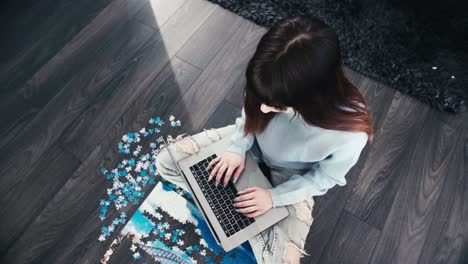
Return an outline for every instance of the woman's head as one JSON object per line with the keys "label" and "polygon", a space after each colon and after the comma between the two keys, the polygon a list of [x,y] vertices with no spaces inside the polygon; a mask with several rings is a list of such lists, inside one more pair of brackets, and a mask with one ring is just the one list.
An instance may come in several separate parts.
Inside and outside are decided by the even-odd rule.
{"label": "woman's head", "polygon": [[[252,58],[247,65],[246,76],[246,84],[244,94],[244,106],[246,114],[245,133],[261,132],[278,111],[293,111],[300,114],[307,123],[327,129],[361,132],[366,132],[372,141],[373,133],[370,114],[360,91],[348,81],[343,72],[341,54],[338,37],[333,29],[318,18],[301,16],[283,20],[271,27],[261,39]],[[354,112],[343,110],[340,106],[350,107]]]}

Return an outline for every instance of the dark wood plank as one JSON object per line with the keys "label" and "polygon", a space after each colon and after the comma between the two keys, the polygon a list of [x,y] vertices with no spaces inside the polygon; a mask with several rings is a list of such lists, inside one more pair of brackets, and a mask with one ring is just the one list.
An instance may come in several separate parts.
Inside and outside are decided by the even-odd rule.
{"label": "dark wood plank", "polygon": [[33,5],[32,8],[26,9],[23,15],[17,17],[13,17],[14,20],[0,26],[0,32],[8,33],[8,37],[2,39],[1,43],[2,57],[0,61],[5,62],[0,65],[0,88],[1,94],[18,89],[35,72],[59,51],[70,40],[111,2],[111,0],[89,0],[66,2],[68,1],[61,1],[43,0],[41,4]]}
{"label": "dark wood plank", "polygon": [[[138,0],[134,1],[122,0],[115,0],[98,15],[71,40],[61,49],[43,66],[39,70],[29,77],[27,82],[16,90],[12,91],[7,94],[3,93],[0,99],[0,105],[14,105],[18,97],[23,97],[31,107],[25,107],[15,114],[11,113],[11,107],[0,107],[0,117],[2,117],[2,126],[6,127],[8,131],[20,131],[23,123],[31,122],[40,110],[78,73],[76,72],[90,64],[96,57],[99,50],[106,41],[112,31],[117,31],[135,14],[138,9],[142,7],[146,0]],[[10,138],[2,137],[0,140],[0,146],[4,145]],[[22,123],[18,123],[10,116],[21,116]]]}
{"label": "dark wood plank", "polygon": [[33,8],[34,5],[40,4],[40,2],[33,0],[16,1],[14,0],[5,0],[0,3],[0,24],[5,25],[9,23],[15,19],[15,18],[19,17],[29,10]]}
{"label": "dark wood plank", "polygon": [[240,77],[234,85],[230,90],[226,98],[227,101],[241,109],[243,109],[242,108],[244,104],[244,91],[246,83],[245,73],[240,75]]}
{"label": "dark wood plank", "polygon": [[75,76],[77,71],[86,66],[97,57],[105,45],[109,45],[108,41],[111,36],[122,30],[122,27],[129,22],[148,0],[115,0],[100,13],[55,55],[29,79],[25,85],[21,87],[20,93],[37,107],[41,108],[49,102],[60,90],[64,88],[67,82]]}
{"label": "dark wood plank", "polygon": [[159,0],[152,0],[147,3],[137,14],[135,18],[138,21],[154,29],[154,30],[158,30],[164,26],[164,25],[175,12],[177,10],[183,5],[187,3],[187,0],[175,0],[171,1]]}
{"label": "dark wood plank", "polygon": [[[160,72],[174,55],[212,11],[212,5],[207,5],[205,1],[188,1],[186,7],[182,6],[174,15],[176,19],[177,23],[167,22],[143,48],[135,52],[134,61],[126,66],[115,84],[116,88],[112,89],[113,93],[109,93],[103,94],[102,99],[95,103],[93,108],[88,108],[63,134],[60,140],[64,146],[81,159],[84,160],[94,148],[102,139],[116,121],[138,96]],[[191,20],[190,26],[187,26],[186,20]],[[128,31],[130,35],[134,30],[130,28]],[[136,22],[138,24],[146,28],[148,27]],[[184,17],[184,20],[179,19],[178,17]],[[171,53],[167,53],[170,49]]]}
{"label": "dark wood plank", "polygon": [[241,108],[239,108],[233,105],[227,101],[223,100],[213,114],[208,121],[203,127],[207,129],[216,128],[214,129],[219,128],[234,124],[237,117],[241,116]]}
{"label": "dark wood plank", "polygon": [[54,144],[42,155],[29,174],[24,177],[17,183],[0,196],[0,215],[2,215],[2,223],[0,226],[0,256],[4,254],[11,245],[23,232],[42,210],[73,173],[80,163],[78,159],[69,153],[60,148],[57,144]]}
{"label": "dark wood plank", "polygon": [[457,134],[453,135],[454,146],[452,158],[450,162],[444,186],[436,207],[433,220],[429,229],[428,234],[423,247],[421,251],[421,255],[418,263],[438,263],[443,264],[456,263],[466,263],[467,259],[464,262],[458,261],[464,250],[466,255],[467,251],[463,248],[468,245],[468,223],[467,225],[468,214],[468,129],[457,129]]}
{"label": "dark wood plank", "polygon": [[422,127],[427,120],[431,118],[431,112],[428,107],[418,102],[412,98],[402,95],[398,91],[381,128],[377,132],[375,138],[375,143],[371,144],[369,157],[364,166],[354,186],[351,194],[345,208],[354,215],[380,230],[382,229],[385,222],[396,193],[399,189],[402,175],[406,175],[407,166],[414,166],[409,160],[415,154],[414,144],[419,139]]}
{"label": "dark wood plank", "polygon": [[368,108],[371,114],[372,122],[375,134],[377,130],[381,128],[385,119],[386,118],[394,98],[397,94],[397,91],[379,82],[367,78],[363,78],[356,84],[362,93],[368,106]]}
{"label": "dark wood plank", "polygon": [[357,87],[364,97],[369,110],[371,114],[371,119],[375,133],[381,127],[382,123],[386,116],[391,103],[394,96],[395,96],[396,90],[391,88],[380,82],[371,79],[350,68],[343,64],[343,69],[344,73],[347,78],[353,85]]}
{"label": "dark wood plank", "polygon": [[231,37],[234,32],[238,29],[243,20],[243,18],[234,13],[215,5],[216,8],[211,16],[209,16],[206,20],[184,45],[176,55],[184,60],[201,69],[205,69],[219,51]]}
{"label": "dark wood plank", "polygon": [[380,231],[361,221],[345,210],[343,210],[335,229],[323,253],[320,258],[319,263],[345,263],[349,264],[354,263],[358,264],[367,263],[369,261],[373,251],[380,236]]}
{"label": "dark wood plank", "polygon": [[436,206],[446,179],[447,175],[451,173],[454,166],[463,166],[459,163],[454,164],[458,159],[458,150],[461,134],[449,126],[442,124],[433,116],[425,121],[421,132],[412,145],[412,151],[408,151],[407,157],[400,165],[399,172],[403,177],[394,201],[391,207],[387,208],[389,212],[378,244],[371,259],[370,263],[417,263],[420,256],[433,219],[440,216]]}
{"label": "dark wood plank", "polygon": [[75,76],[53,100],[10,142],[0,151],[0,172],[4,177],[0,178],[0,193],[4,193],[24,176],[50,145],[54,144],[60,135],[85,109],[91,108],[100,101],[96,98],[110,94],[115,87],[112,83],[119,82],[115,77],[126,68],[134,52],[148,40],[153,33],[148,27],[135,22],[141,28],[131,27],[135,30],[123,35],[116,34],[110,40],[91,64],[75,74]]}
{"label": "dark wood plank", "polygon": [[[107,181],[98,170],[99,167],[105,167],[105,161],[112,161],[112,157],[116,157],[115,153],[104,156],[106,150],[102,148],[98,147],[80,167],[75,171],[64,185],[53,197],[35,220],[29,226],[21,237],[12,245],[7,253],[2,257],[2,263],[29,263],[33,262],[42,263],[67,263],[72,262],[79,263],[76,259],[87,250],[87,244],[81,245],[81,249],[79,253],[75,255],[75,259],[69,259],[68,261],[59,260],[56,255],[68,253],[63,251],[57,251],[56,247],[66,247],[71,245],[80,246],[79,242],[75,242],[86,230],[81,229],[80,225],[92,219],[95,225],[99,225],[103,222],[98,218],[100,212],[98,207],[99,203],[99,198],[103,196],[106,191]],[[97,240],[98,236],[97,231],[92,239]],[[115,152],[115,148],[110,148]],[[109,217],[114,217],[111,213]],[[95,263],[98,261],[91,261]]]}
{"label": "dark wood plank", "polygon": [[345,75],[348,79],[352,83],[357,87],[361,90],[360,91],[364,93],[367,88],[367,86],[362,86],[363,82],[367,79],[368,79],[365,75],[361,74],[345,65],[343,65],[343,71]]}
{"label": "dark wood plank", "polygon": [[27,125],[28,121],[32,119],[40,110],[40,109],[34,107],[21,96],[14,93],[9,100],[1,104],[0,105],[0,149],[4,147],[5,144],[10,141]]}
{"label": "dark wood plank", "polygon": [[[161,25],[157,25],[160,19],[160,18],[153,19],[156,16],[160,16],[156,11],[156,15],[152,12],[142,13],[142,15],[137,14],[136,19],[140,20],[145,19],[154,20],[154,24],[151,27],[159,31],[158,33],[167,45],[166,46],[166,54],[169,54],[169,58],[175,55],[187,41],[191,36],[215,10],[216,6],[209,1],[199,0],[195,0],[189,1],[185,0],[184,2],[170,18],[166,22]],[[157,0],[161,2],[160,7],[168,8],[168,13],[176,7],[179,3],[179,1],[175,1]],[[156,10],[159,5],[152,6],[150,10]],[[149,10],[148,6],[143,10]],[[166,17],[169,15],[166,14],[161,17]],[[176,32],[172,32],[172,30],[176,30]],[[171,8],[169,4],[174,7]],[[196,19],[193,22],[192,19]]]}
{"label": "dark wood plank", "polygon": [[[245,71],[247,62],[253,54],[254,48],[261,36],[265,33],[265,29],[249,22],[244,22],[232,36],[228,42],[218,53],[194,84],[178,103],[175,108],[175,115],[179,117],[181,121],[187,125],[185,128],[190,134],[201,130],[201,125],[205,124],[216,108],[226,96],[229,90]],[[192,124],[193,120],[200,121],[199,125]],[[184,111],[187,107],[189,104],[191,112]]]}
{"label": "dark wood plank", "polygon": [[450,125],[455,128],[464,129],[468,129],[468,111],[467,111],[460,113],[454,114],[456,113],[443,112],[435,111],[435,115],[438,119],[447,124]]}

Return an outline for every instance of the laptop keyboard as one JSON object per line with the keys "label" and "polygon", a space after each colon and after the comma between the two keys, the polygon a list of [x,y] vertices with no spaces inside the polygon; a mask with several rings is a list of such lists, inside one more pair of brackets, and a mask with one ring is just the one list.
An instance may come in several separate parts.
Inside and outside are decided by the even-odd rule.
{"label": "laptop keyboard", "polygon": [[215,159],[218,155],[214,154],[213,155],[191,166],[190,169],[212,209],[223,229],[227,237],[228,237],[243,229],[256,221],[254,218],[248,218],[241,213],[236,211],[233,200],[237,195],[237,191],[231,179],[225,188],[221,182],[216,188],[216,182],[214,177],[209,183],[208,178],[211,171],[207,171],[206,168],[211,160]]}

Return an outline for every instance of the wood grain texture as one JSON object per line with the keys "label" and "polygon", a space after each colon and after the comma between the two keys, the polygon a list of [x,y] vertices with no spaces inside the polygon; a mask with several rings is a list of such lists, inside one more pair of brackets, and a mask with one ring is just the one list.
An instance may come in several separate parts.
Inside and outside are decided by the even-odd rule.
{"label": "wood grain texture", "polygon": [[124,69],[132,53],[127,48],[131,47],[135,48],[147,41],[153,32],[146,28],[136,34],[125,37],[119,38],[120,42],[112,42],[108,48],[104,48],[98,57],[74,76],[66,86],[15,138],[4,147],[0,153],[0,172],[5,176],[0,179],[0,189],[2,193],[7,190],[24,176],[28,172],[28,168],[36,162],[48,147],[54,143],[69,124],[70,124],[85,110],[93,107],[100,102],[96,98],[111,93],[115,88],[116,74]]}
{"label": "wood grain texture", "polygon": [[324,251],[321,256],[319,263],[327,264],[328,263],[344,263],[349,264],[356,263],[354,264],[368,263],[380,236],[380,231],[363,222],[345,210],[343,210],[335,229]]}
{"label": "wood grain texture", "polygon": [[[199,121],[204,124],[215,110],[217,105],[225,98],[230,89],[238,79],[241,74],[245,71],[247,62],[253,53],[254,48],[257,44],[260,37],[265,33],[265,29],[258,26],[252,23],[242,23],[226,44],[217,54],[192,86],[177,104],[174,113],[184,124],[189,133],[202,130],[201,126],[197,126],[193,123],[193,119]],[[190,106],[191,112],[183,111]],[[207,106],[206,102],[215,102]]]}
{"label": "wood grain texture", "polygon": [[345,67],[347,74],[354,85],[360,90],[364,97],[369,110],[371,114],[372,124],[374,129],[374,133],[377,133],[377,131],[382,125],[386,117],[390,107],[397,92],[396,90],[388,87],[377,81],[368,78],[364,76],[358,77],[351,77],[354,76],[360,76],[360,74],[352,70],[347,67]]}
{"label": "wood grain texture", "polygon": [[241,115],[241,109],[238,108],[233,105],[226,100],[223,100],[208,121],[206,122],[205,127],[207,129],[224,127],[230,125],[235,124],[235,119]]}
{"label": "wood grain texture", "polygon": [[457,145],[460,135],[458,131],[446,125],[440,125],[440,121],[432,116],[423,123],[421,132],[412,146],[413,151],[409,152],[399,171],[402,176],[401,183],[392,206],[387,209],[389,212],[383,228],[381,237],[373,255],[370,263],[417,263],[430,229],[431,223],[434,217],[440,217],[436,206],[443,190],[444,183],[453,168],[453,161],[458,159]]}
{"label": "wood grain texture", "polygon": [[408,169],[404,166],[412,166],[411,162],[408,161],[415,151],[414,146],[420,136],[420,132],[428,117],[431,118],[429,108],[409,97],[403,95],[397,92],[382,126],[376,133],[375,138],[375,143],[372,144],[368,160],[366,162],[354,186],[350,197],[345,208],[347,210],[381,231],[385,222],[396,193],[400,187],[402,174],[401,170]]}
{"label": "wood grain texture", "polygon": [[178,57],[199,68],[200,69],[204,70],[214,57],[232,36],[232,35],[238,28],[242,22],[243,19],[234,13],[228,11],[217,6],[217,7],[213,12],[184,45],[177,54]]}
{"label": "wood grain texture", "polygon": [[227,101],[241,109],[242,109],[244,102],[244,91],[246,84],[246,79],[245,74],[241,74],[241,76],[230,90],[226,98]]}
{"label": "wood grain texture", "polygon": [[147,0],[115,0],[104,9],[85,27],[72,39],[69,41],[42,67],[21,87],[19,93],[21,94],[35,106],[41,108],[49,102],[59,91],[65,87],[66,83],[76,75],[76,71],[85,67],[98,56],[104,46],[109,45],[108,43],[110,36],[125,32],[126,28],[122,27],[135,16],[136,12],[143,7]]}
{"label": "wood grain texture", "polygon": [[[90,63],[96,56],[106,39],[112,31],[119,31],[122,25],[128,22],[143,5],[147,0],[137,0],[133,1],[121,0],[116,0],[111,3],[98,14],[95,18],[60,49],[39,69],[26,79],[28,80],[12,90],[2,94],[0,98],[0,105],[11,105],[18,100],[17,97],[22,97],[32,107],[23,109],[19,114],[26,113],[20,119],[26,122],[31,121],[44,106],[55,96],[60,92],[78,71]],[[2,121],[2,130],[17,130],[22,128],[18,124],[6,116],[11,116],[11,107],[0,107],[0,114]],[[2,137],[2,141],[6,142],[8,140]],[[42,14],[37,12],[36,17]]]}
{"label": "wood grain texture", "polygon": [[74,3],[70,3],[67,1],[56,1],[46,0],[38,4],[34,5],[28,9],[19,17],[15,17],[7,23],[2,25],[1,32],[8,33],[9,37],[2,40],[1,43],[2,56],[0,68],[0,92],[3,93],[14,91],[20,86],[46,62],[52,57],[85,26],[105,7],[112,1],[110,0],[85,0]]}
{"label": "wood grain texture", "polygon": [[[68,179],[63,186],[49,201],[43,210],[25,230],[23,234],[9,249],[2,259],[2,263],[28,263],[32,262],[45,263],[61,263],[74,261],[88,250],[95,250],[89,247],[92,243],[81,243],[86,238],[88,242],[97,241],[99,225],[103,224],[99,217],[99,199],[104,196],[107,186],[107,180],[98,173],[100,167],[104,167],[105,161],[112,161],[117,155],[115,148],[111,148],[108,153],[102,146],[98,146]],[[71,253],[65,249],[78,248],[79,250],[69,257],[68,261],[59,258],[64,255]],[[83,226],[94,226],[94,236],[89,234],[90,230],[84,229]],[[110,213],[110,217],[117,216]]]}
{"label": "wood grain texture", "polygon": [[156,30],[160,30],[173,14],[183,5],[187,4],[189,2],[186,0],[175,0],[171,1],[161,0],[149,0],[145,5],[136,15],[135,19],[141,23],[146,25]]}
{"label": "wood grain texture", "polygon": [[[122,51],[121,54],[133,54],[131,63],[123,64],[124,72],[118,72],[119,80],[110,84],[115,86],[114,92],[103,95],[100,104],[86,112],[65,132],[61,141],[65,145],[76,155],[82,159],[87,156],[94,146],[106,135],[108,130],[119,117],[133,102],[136,98],[160,72],[174,55],[174,52],[167,54],[167,45],[172,46],[174,51],[176,47],[181,47],[191,34],[190,30],[194,31],[198,26],[197,21],[202,22],[212,9],[203,9],[203,5],[196,6],[194,2],[187,2],[187,5],[192,8],[199,8],[201,12],[184,13],[186,9],[180,8],[173,16],[180,16],[181,11],[186,18],[191,18],[192,23],[192,27],[186,27],[185,24],[168,22],[158,31],[154,35],[142,49],[128,47],[128,51]],[[128,31],[133,35],[135,30],[131,26]],[[182,27],[188,34],[184,35],[180,34]],[[148,28],[138,22],[134,22],[141,27]],[[177,40],[177,36],[182,37]]]}
{"label": "wood grain texture", "polygon": [[436,111],[438,112],[434,112],[434,115],[441,121],[455,128],[460,129],[468,129],[468,111],[467,111],[463,113],[455,114],[448,112],[442,112]]}
{"label": "wood grain texture", "polygon": [[14,241],[20,237],[23,232],[42,210],[50,200],[62,187],[69,177],[76,169],[80,163],[76,157],[65,151],[56,144],[53,144],[45,153],[32,169],[29,174],[22,178],[22,180],[3,193],[0,199],[0,214],[3,218],[0,227],[0,249],[2,249],[1,256],[5,253]]}
{"label": "wood grain texture", "polygon": [[8,142],[12,141],[14,137],[20,133],[28,123],[31,120],[40,112],[40,109],[34,107],[20,95],[15,94],[7,101],[0,105],[0,149],[2,149]]}
{"label": "wood grain texture", "polygon": [[453,142],[454,146],[448,166],[445,182],[436,207],[433,219],[430,226],[426,240],[422,249],[420,258],[418,263],[466,263],[467,259],[463,262],[460,258],[459,253],[463,251],[467,254],[468,238],[468,158],[468,129],[457,129],[457,134],[453,134]]}

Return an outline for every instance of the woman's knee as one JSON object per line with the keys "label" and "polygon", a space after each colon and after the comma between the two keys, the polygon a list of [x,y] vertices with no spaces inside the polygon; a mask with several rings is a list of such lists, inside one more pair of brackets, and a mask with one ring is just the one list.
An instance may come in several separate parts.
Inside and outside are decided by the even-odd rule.
{"label": "woman's knee", "polygon": [[312,224],[313,220],[312,211],[315,203],[313,199],[314,198],[310,198],[298,203],[292,205],[295,210],[296,217],[301,221],[305,223],[309,226]]}
{"label": "woman's knee", "polygon": [[303,247],[304,245],[299,246],[294,242],[292,240],[288,240],[285,245],[283,254],[282,259],[283,263],[286,264],[300,264],[300,258],[304,257],[304,255],[306,255],[311,256],[306,252],[304,251]]}
{"label": "woman's knee", "polygon": [[159,152],[156,158],[155,164],[157,172],[159,172],[160,176],[162,174],[166,174],[167,170],[168,172],[170,162],[172,161],[170,156],[166,148],[162,148]]}
{"label": "woman's knee", "polygon": [[190,155],[200,151],[200,145],[196,142],[192,136],[188,136],[174,143],[174,147],[175,147],[177,151],[183,152]]}
{"label": "woman's knee", "polygon": [[184,157],[191,155],[199,151],[201,149],[195,140],[190,135],[184,138],[179,138],[175,140],[171,140],[170,144],[160,149],[158,155],[156,156],[156,160],[155,164],[157,171],[164,175],[170,176],[176,174],[180,174],[177,170],[176,166],[167,148],[170,148],[172,154],[177,156],[178,159]]}
{"label": "woman's knee", "polygon": [[282,258],[283,263],[300,263],[300,258],[304,257],[304,255],[309,255],[304,249],[306,236],[310,230],[310,227],[313,221],[312,213],[315,203],[312,197],[301,202],[291,205],[288,209],[290,213],[291,218],[287,218],[288,222],[283,223],[289,227],[287,227],[289,236],[287,240],[286,238]]}

